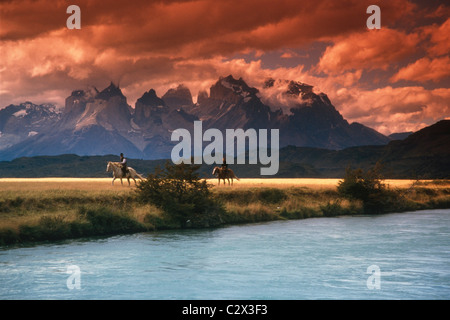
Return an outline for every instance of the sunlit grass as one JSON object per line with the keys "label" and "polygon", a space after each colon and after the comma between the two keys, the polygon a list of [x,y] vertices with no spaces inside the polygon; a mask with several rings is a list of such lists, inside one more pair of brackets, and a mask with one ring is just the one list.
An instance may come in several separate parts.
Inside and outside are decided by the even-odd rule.
{"label": "sunlit grass", "polygon": [[[18,233],[23,226],[34,227],[60,225],[64,227],[71,223],[80,223],[80,212],[86,211],[99,212],[115,212],[126,215],[131,219],[146,226],[150,231],[156,227],[172,227],[171,222],[166,220],[162,211],[152,205],[140,203],[135,196],[134,182],[129,186],[125,180],[123,186],[116,179],[115,186],[111,185],[111,178],[43,178],[41,179],[0,179],[0,238],[7,234]],[[222,218],[224,224],[237,223],[244,223],[282,219],[293,219],[352,214],[359,214],[363,212],[361,203],[340,198],[336,189],[339,179],[303,179],[242,179],[234,182],[233,186],[223,185],[218,186],[216,179],[207,180],[212,186],[211,193],[222,202],[226,212]],[[401,193],[402,201],[399,205],[400,210],[416,210],[428,208],[450,208],[450,180],[427,180],[423,181],[407,180],[384,180],[390,189]]]}
{"label": "sunlit grass", "polygon": [[[328,189],[335,188],[341,179],[308,178],[268,178],[270,179],[262,178],[245,178],[238,180],[234,180],[232,188],[266,187],[284,188],[295,187],[307,187],[313,189]],[[394,188],[407,188],[417,181],[416,180],[404,179],[388,179],[383,182]],[[219,188],[225,188],[229,187],[228,184],[223,185],[223,179],[219,186],[217,179],[208,179],[208,182]],[[420,183],[428,185],[433,183],[433,180],[421,180]],[[450,182],[447,185],[449,187]]]}

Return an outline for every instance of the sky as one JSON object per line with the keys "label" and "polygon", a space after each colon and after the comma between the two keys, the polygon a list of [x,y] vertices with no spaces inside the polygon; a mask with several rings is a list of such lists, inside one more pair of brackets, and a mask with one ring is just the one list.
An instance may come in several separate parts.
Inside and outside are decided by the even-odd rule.
{"label": "sky", "polygon": [[[35,103],[52,103],[61,108],[72,91],[94,86],[101,90],[107,87],[111,81],[119,85],[131,106],[148,90],[154,89],[160,97],[169,89],[184,83],[191,91],[195,99],[199,90],[207,90],[222,76],[241,77],[250,85],[261,89],[266,78],[300,81],[313,86],[315,91],[327,94],[336,109],[350,122],[358,122],[375,129],[384,134],[418,130],[450,116],[450,4],[444,1],[392,0],[387,1],[365,0],[192,0],[153,1],[149,0],[116,1],[106,0],[18,0],[10,1],[0,0],[0,108],[28,101]],[[81,13],[81,29],[67,29],[66,22],[71,14],[65,13],[68,5],[79,5]],[[369,5],[378,5],[381,10],[381,29],[368,29],[366,23],[371,14],[365,13]]]}

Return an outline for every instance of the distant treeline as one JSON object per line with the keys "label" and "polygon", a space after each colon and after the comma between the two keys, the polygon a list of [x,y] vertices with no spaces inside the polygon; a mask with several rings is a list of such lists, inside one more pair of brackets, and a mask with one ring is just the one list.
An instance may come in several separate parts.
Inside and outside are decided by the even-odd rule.
{"label": "distant treeline", "polygon": [[[273,176],[260,176],[261,164],[231,164],[230,166],[239,178],[343,178],[347,168],[360,168],[364,170],[371,168],[379,161],[382,165],[382,170],[384,178],[401,179],[450,179],[450,167],[448,158],[438,155],[417,153],[413,156],[406,156],[396,153],[399,149],[390,144],[386,146],[372,146],[354,147],[341,150],[330,150],[313,148],[288,146],[280,150],[280,164],[278,173]],[[32,178],[43,177],[111,177],[111,173],[106,172],[107,161],[119,161],[119,155],[91,156],[81,156],[70,154],[67,155],[24,157],[9,161],[0,162],[0,177],[28,177]],[[162,167],[166,163],[167,159],[154,160],[128,159],[129,165],[145,176],[153,172],[157,166]],[[213,178],[212,173],[214,165],[201,165],[199,172],[202,178]]]}

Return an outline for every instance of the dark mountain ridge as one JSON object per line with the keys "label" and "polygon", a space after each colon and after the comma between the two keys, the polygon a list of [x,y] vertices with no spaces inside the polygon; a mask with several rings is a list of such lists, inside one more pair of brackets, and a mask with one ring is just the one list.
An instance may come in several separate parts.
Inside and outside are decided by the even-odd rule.
{"label": "dark mountain ridge", "polygon": [[[347,167],[367,169],[372,168],[379,160],[383,166],[383,173],[385,178],[398,179],[450,179],[450,152],[448,147],[450,140],[450,120],[442,120],[433,125],[418,131],[402,141],[393,141],[383,146],[362,146],[352,147],[341,150],[333,150],[305,147],[286,146],[280,150],[280,170],[275,176],[264,176],[268,178],[342,178]],[[90,156],[79,156],[71,155],[23,157],[10,161],[0,162],[0,177],[107,177],[111,175],[104,171],[108,161],[118,161],[118,155]],[[146,160],[129,158],[129,165],[143,174],[151,173],[158,166],[162,166],[166,160]],[[240,165],[234,164],[230,166],[240,178],[251,177],[260,177],[260,165],[252,165],[248,164]],[[202,165],[200,170],[203,178],[212,178],[211,174],[213,165]]]}

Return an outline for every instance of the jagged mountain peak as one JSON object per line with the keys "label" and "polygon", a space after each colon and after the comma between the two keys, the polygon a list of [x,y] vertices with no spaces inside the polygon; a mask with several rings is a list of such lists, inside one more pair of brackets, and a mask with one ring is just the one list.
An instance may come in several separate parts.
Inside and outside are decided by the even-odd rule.
{"label": "jagged mountain peak", "polygon": [[298,81],[293,80],[279,79],[267,78],[264,83],[263,89],[275,89],[281,92],[286,95],[297,96],[302,96],[309,95],[313,94],[313,90],[314,86]]}
{"label": "jagged mountain peak", "polygon": [[251,95],[256,95],[259,91],[259,90],[253,87],[248,86],[246,82],[245,82],[241,76],[239,79],[235,79],[232,75],[230,75],[226,77],[221,77],[217,83],[228,89],[232,90],[235,94],[241,95],[245,97]]}
{"label": "jagged mountain peak", "polygon": [[168,108],[166,104],[162,99],[158,97],[154,89],[150,89],[150,90],[144,93],[137,101],[135,105],[134,119],[134,123],[138,125],[146,127],[155,123],[162,124],[161,115],[163,113],[168,113]]}
{"label": "jagged mountain peak", "polygon": [[225,101],[231,103],[236,104],[243,100],[246,102],[255,97],[258,97],[259,93],[258,89],[248,86],[246,82],[242,78],[236,79],[231,75],[225,77],[220,77],[218,81],[210,87],[210,98],[217,101]]}
{"label": "jagged mountain peak", "polygon": [[[92,87],[88,90],[75,90],[66,100],[66,107],[60,121],[24,132],[18,124],[13,113],[21,111],[9,109],[10,114],[0,117],[0,124],[8,122],[8,128],[19,128],[24,133],[12,132],[8,138],[5,133],[1,140],[8,143],[8,150],[1,153],[4,159],[39,153],[48,146],[52,146],[52,154],[60,151],[82,154],[96,154],[109,139],[109,147],[119,143],[122,148],[131,147],[137,156],[146,158],[163,157],[170,155],[171,148],[174,144],[171,140],[171,132],[179,127],[191,130],[195,120],[203,121],[203,129],[214,128],[221,130],[242,128],[267,129],[280,129],[280,146],[288,145],[340,149],[350,146],[387,143],[389,139],[373,130],[362,125],[355,124],[349,125],[324,93],[313,93],[313,86],[297,81],[268,79],[261,90],[250,86],[242,79],[229,76],[219,78],[210,88],[209,94],[205,91],[199,91],[195,105],[190,90],[183,84],[168,90],[160,99],[153,88],[146,92],[137,100],[134,109],[129,106],[120,88],[112,82],[102,92]],[[45,134],[43,128],[53,128]],[[39,131],[39,136],[27,138]]]}
{"label": "jagged mountain peak", "polygon": [[125,97],[122,92],[118,85],[117,86],[111,81],[110,85],[106,88],[97,94],[95,98],[97,99],[108,100],[112,97],[117,96],[119,96],[125,98]]}
{"label": "jagged mountain peak", "polygon": [[202,90],[198,92],[197,99],[197,104],[200,104],[204,102],[209,98],[208,94],[206,90]]}
{"label": "jagged mountain peak", "polygon": [[193,102],[192,96],[190,90],[185,85],[181,84],[179,84],[176,88],[172,88],[170,89],[162,96],[162,100],[166,103],[167,106],[172,107],[190,106],[194,103]]}
{"label": "jagged mountain peak", "polygon": [[0,150],[2,150],[12,146],[28,138],[43,132],[52,127],[61,119],[61,113],[53,104],[43,104],[37,105],[28,101],[17,105],[12,104],[0,110]]}
{"label": "jagged mountain peak", "polygon": [[156,92],[154,89],[150,89],[150,90],[144,93],[137,101],[137,103],[140,103],[149,106],[165,106],[165,104],[164,100],[163,100],[157,96]]}
{"label": "jagged mountain peak", "polygon": [[297,95],[295,96],[311,94],[313,91],[313,86],[300,82],[291,80],[288,84],[288,89],[286,93],[288,94]]}
{"label": "jagged mountain peak", "polygon": [[35,118],[42,117],[52,117],[59,116],[60,112],[55,105],[47,103],[37,105],[31,102],[27,101],[16,106],[12,104],[3,109],[0,110],[0,115],[2,115],[2,119],[6,120],[6,117],[13,116],[17,118],[21,118],[28,117],[26,118],[37,117]]}

